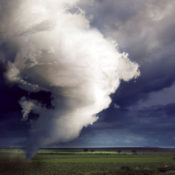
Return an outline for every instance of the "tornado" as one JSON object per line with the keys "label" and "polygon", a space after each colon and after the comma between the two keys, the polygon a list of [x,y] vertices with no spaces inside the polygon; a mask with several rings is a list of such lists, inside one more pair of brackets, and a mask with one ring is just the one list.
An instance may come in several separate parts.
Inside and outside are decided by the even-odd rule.
{"label": "tornado", "polygon": [[[39,99],[32,99],[22,96],[19,102],[24,121],[28,120],[28,116],[32,113],[37,114],[39,117],[31,122],[30,134],[27,140],[26,147],[26,153],[27,159],[31,159],[40,147],[45,147],[56,142],[61,143],[70,141],[78,137],[82,129],[92,124],[98,120],[98,113],[108,108],[111,102],[110,95],[116,91],[120,84],[121,80],[126,81],[136,78],[140,75],[138,64],[130,61],[127,53],[120,52],[117,41],[105,37],[98,29],[91,26],[85,12],[81,9],[79,4],[84,0],[0,0],[0,44],[5,43],[8,47],[8,51],[0,51],[0,60],[6,67],[5,77],[8,82],[16,85],[29,93],[37,93],[41,91],[49,92],[51,95],[51,106],[49,107],[41,103]],[[14,52],[13,56],[9,56],[10,52]]]}

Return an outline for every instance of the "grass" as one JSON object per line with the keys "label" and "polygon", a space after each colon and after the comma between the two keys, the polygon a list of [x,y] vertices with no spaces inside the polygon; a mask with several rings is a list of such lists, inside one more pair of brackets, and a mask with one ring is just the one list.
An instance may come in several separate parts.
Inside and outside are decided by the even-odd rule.
{"label": "grass", "polygon": [[43,150],[39,150],[37,154],[30,162],[26,162],[23,150],[17,149],[0,149],[0,175],[164,175],[162,174],[171,175],[175,175],[175,162],[173,152],[137,152],[137,154],[133,154],[132,152],[126,152],[118,153],[114,151],[101,151],[85,152],[82,150],[59,150],[53,149]]}

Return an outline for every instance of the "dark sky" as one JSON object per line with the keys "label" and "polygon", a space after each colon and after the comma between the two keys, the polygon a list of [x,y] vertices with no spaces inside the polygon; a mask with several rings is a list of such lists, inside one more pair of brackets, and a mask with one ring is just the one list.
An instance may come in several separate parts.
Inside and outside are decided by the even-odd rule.
{"label": "dark sky", "polygon": [[[124,146],[148,146],[171,147],[175,147],[175,56],[175,22],[174,18],[175,14],[175,1],[173,0],[99,0],[95,0],[93,6],[83,2],[82,7],[85,11],[87,16],[91,21],[91,26],[97,28],[107,37],[115,39],[118,43],[119,49],[128,53],[131,60],[139,63],[141,75],[138,79],[127,82],[122,82],[116,93],[112,95],[112,103],[108,109],[99,114],[99,119],[94,125],[84,128],[79,138],[71,142],[65,144],[60,146]],[[4,66],[0,65],[0,146],[24,146],[25,141],[28,136],[30,128],[30,120],[26,121],[22,121],[21,108],[18,101],[24,95],[34,99],[38,99],[44,104],[51,108],[51,95],[47,92],[42,92],[30,94],[20,89],[17,85],[13,85],[6,82],[4,78],[4,74],[5,70]],[[16,52],[0,41],[0,48],[10,60],[15,56]],[[32,114],[29,119],[37,120],[38,116]],[[57,143],[51,146],[59,146]]]}

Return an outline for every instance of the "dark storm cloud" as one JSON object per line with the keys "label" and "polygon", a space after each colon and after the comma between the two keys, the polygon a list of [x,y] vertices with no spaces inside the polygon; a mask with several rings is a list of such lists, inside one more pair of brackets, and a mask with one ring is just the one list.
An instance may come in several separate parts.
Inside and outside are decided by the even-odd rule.
{"label": "dark storm cloud", "polygon": [[175,145],[175,139],[174,135],[175,129],[174,125],[175,121],[175,103],[170,104],[155,106],[150,107],[139,110],[120,110],[122,109],[115,110],[111,110],[106,113],[109,116],[105,119],[95,123],[96,124],[89,128],[85,128],[79,139],[70,144],[73,144],[71,145],[92,146],[134,146],[158,146],[167,147]]}
{"label": "dark storm cloud", "polygon": [[141,100],[143,101],[143,100],[147,98],[150,93],[153,92],[159,91],[164,89],[164,88],[172,86],[175,80],[174,72],[175,62],[173,57],[166,58],[166,57],[160,61],[154,61],[151,63],[145,65],[145,67],[141,68],[142,72],[142,76],[135,82],[127,83],[128,84],[124,83],[123,84],[119,89],[119,91],[115,94],[113,98],[116,103],[123,106],[134,105]]}

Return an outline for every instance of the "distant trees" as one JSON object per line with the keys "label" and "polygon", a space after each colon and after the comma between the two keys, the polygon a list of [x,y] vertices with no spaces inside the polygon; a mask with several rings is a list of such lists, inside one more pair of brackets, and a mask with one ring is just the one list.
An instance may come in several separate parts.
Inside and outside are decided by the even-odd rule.
{"label": "distant trees", "polygon": [[133,155],[137,155],[137,153],[136,149],[133,149],[132,151]]}
{"label": "distant trees", "polygon": [[119,149],[116,151],[120,154],[122,150],[120,149]]}
{"label": "distant trees", "polygon": [[84,148],[84,152],[88,152],[88,149],[86,148]]}

